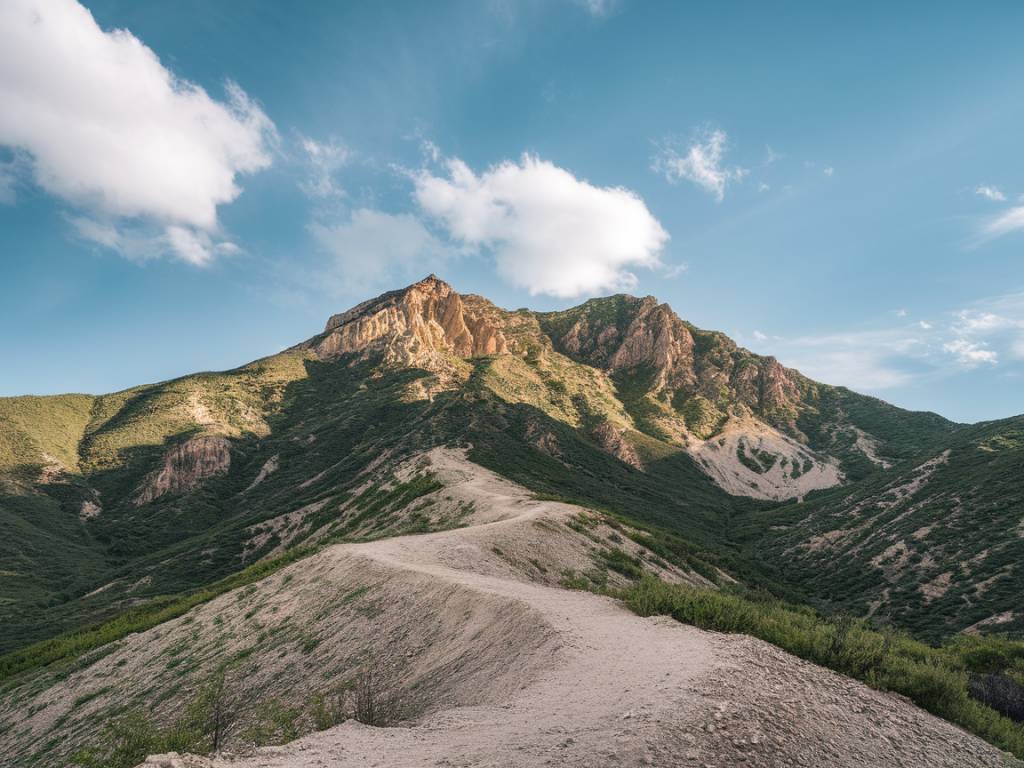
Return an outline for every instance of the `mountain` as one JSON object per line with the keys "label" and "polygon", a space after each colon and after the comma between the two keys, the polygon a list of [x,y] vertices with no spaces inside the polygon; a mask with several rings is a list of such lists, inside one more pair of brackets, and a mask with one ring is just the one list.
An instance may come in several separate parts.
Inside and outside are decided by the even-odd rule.
{"label": "mountain", "polygon": [[[1024,422],[1019,418],[968,427],[814,381],[776,361],[741,348],[722,333],[698,329],[652,297],[611,296],[558,312],[508,311],[431,276],[330,317],[322,332],[288,350],[230,371],[202,373],[106,395],[0,398],[0,622],[0,722],[40,765],[54,764],[96,729],[89,724],[140,705],[164,720],[186,705],[177,682],[251,655],[252,675],[296,705],[305,688],[330,682],[311,669],[342,669],[343,639],[369,654],[366,634],[337,634],[334,619],[360,622],[384,609],[356,598],[391,567],[433,576],[474,552],[473,575],[601,591],[626,587],[646,572],[675,583],[784,597],[830,614],[865,617],[870,625],[900,627],[927,641],[1024,629],[1019,564],[1024,553]],[[473,686],[433,690],[444,665],[431,663],[401,683],[418,689],[421,715],[442,698],[471,704]],[[433,530],[451,537],[443,549],[419,555],[369,543]],[[419,612],[439,610],[423,585],[416,580],[387,594]],[[285,683],[275,657],[288,653],[309,658]],[[496,538],[490,522],[518,519],[519,539]],[[480,631],[496,631],[504,608],[494,606]],[[348,570],[349,555],[371,560],[363,576]],[[524,521],[516,509],[534,504],[554,504]],[[517,593],[515,611],[541,610],[538,603]],[[417,652],[395,622],[394,647]],[[467,586],[449,573],[441,591]],[[461,649],[458,663],[473,666],[473,651]],[[318,610],[295,613],[294,606],[312,600]],[[277,670],[265,680],[255,667]]]}
{"label": "mountain", "polygon": [[[0,545],[4,568],[0,618],[10,630],[0,641],[0,651],[96,620],[153,597],[195,588],[311,537],[367,532],[365,524],[351,522],[348,497],[370,463],[446,441],[472,445],[475,459],[533,488],[595,504],[681,535],[703,559],[727,568],[743,547],[729,534],[735,520],[756,512],[759,501],[801,500],[835,488],[829,498],[857,498],[907,462],[924,461],[968,431],[933,414],[908,412],[842,388],[817,383],[771,358],[751,354],[721,333],[697,329],[651,297],[612,296],[561,312],[507,311],[431,276],[405,289],[390,292],[330,318],[323,332],[287,351],[228,372],[200,374],[108,395],[0,398],[0,515],[9,534]],[[802,529],[812,530],[824,500],[763,512],[763,519],[808,519],[766,537],[758,568],[740,568],[753,578],[780,578],[777,559],[796,546]],[[814,557],[786,556],[798,581],[813,582]],[[1006,532],[981,522],[973,557]],[[948,577],[967,589],[996,563]],[[841,598],[815,593],[844,607],[866,608],[859,594]],[[400,530],[402,521],[374,520],[375,531]],[[990,601],[982,598],[970,615],[980,620]],[[942,631],[964,628],[951,619]]]}
{"label": "mountain", "polygon": [[921,637],[937,639],[957,631],[1021,633],[1024,629],[1024,574],[1021,570],[1024,552],[1024,416],[962,428],[937,448],[880,472],[855,485],[825,492],[801,505],[788,505],[752,516],[743,534],[750,545],[749,557],[773,565],[774,572],[804,597],[843,611],[906,627]]}

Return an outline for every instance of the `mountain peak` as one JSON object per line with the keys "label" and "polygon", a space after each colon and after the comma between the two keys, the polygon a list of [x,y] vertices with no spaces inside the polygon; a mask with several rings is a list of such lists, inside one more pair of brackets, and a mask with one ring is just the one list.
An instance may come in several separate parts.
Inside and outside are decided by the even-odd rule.
{"label": "mountain peak", "polygon": [[507,345],[502,330],[490,320],[468,308],[460,295],[450,285],[432,273],[423,279],[404,288],[382,294],[329,319],[323,334],[310,343],[321,357],[332,358],[347,354],[359,354],[362,358],[374,353],[382,353],[386,363],[421,367],[431,370],[449,367],[448,357],[466,357],[506,353]]}

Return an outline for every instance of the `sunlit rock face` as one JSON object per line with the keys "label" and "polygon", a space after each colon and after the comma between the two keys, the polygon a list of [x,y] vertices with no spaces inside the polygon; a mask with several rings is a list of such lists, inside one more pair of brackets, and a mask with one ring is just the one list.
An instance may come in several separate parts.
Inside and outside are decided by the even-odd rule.
{"label": "sunlit rock face", "polygon": [[314,349],[321,358],[329,359],[348,354],[366,357],[373,353],[383,353],[385,363],[397,365],[421,367],[432,370],[439,366],[447,356],[466,358],[484,355],[504,354],[509,350],[502,330],[486,318],[467,309],[462,297],[443,281],[432,275],[401,291],[388,293],[329,319],[324,334],[314,342]]}

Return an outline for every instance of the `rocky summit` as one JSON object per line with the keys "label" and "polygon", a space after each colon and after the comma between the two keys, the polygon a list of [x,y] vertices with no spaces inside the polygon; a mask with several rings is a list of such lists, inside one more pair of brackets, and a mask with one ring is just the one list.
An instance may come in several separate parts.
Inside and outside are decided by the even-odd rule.
{"label": "rocky summit", "polygon": [[[1024,570],[1024,429],[1019,418],[966,426],[819,382],[690,323],[653,297],[609,296],[558,312],[504,309],[432,276],[331,317],[321,333],[280,353],[229,371],[198,374],[109,394],[0,398],[0,621],[0,765],[130,765],[124,754],[153,753],[148,765],[363,765],[372,753],[409,765],[487,765],[520,749],[523,765],[999,765],[1019,737],[1012,704],[1022,649]],[[306,735],[291,747],[252,752]]]}

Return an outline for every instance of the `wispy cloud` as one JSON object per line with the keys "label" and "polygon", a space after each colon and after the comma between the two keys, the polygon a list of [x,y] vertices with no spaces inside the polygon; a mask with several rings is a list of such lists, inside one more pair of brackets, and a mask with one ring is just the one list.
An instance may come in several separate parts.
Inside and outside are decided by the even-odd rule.
{"label": "wispy cloud", "polygon": [[337,173],[352,161],[353,154],[350,148],[340,139],[333,136],[324,141],[318,141],[309,137],[301,136],[299,142],[308,171],[308,177],[299,184],[302,191],[312,198],[334,198],[344,196],[344,191],[337,181]]}
{"label": "wispy cloud", "polygon": [[977,187],[974,191],[975,194],[995,202],[1003,202],[1007,199],[1005,195],[998,187],[987,185],[982,185]]}
{"label": "wispy cloud", "polygon": [[995,239],[1006,235],[1018,230],[1024,229],[1024,206],[1017,206],[1009,209],[985,222],[980,231],[981,240],[985,241]]}
{"label": "wispy cloud", "polygon": [[582,7],[593,16],[599,18],[603,18],[612,14],[617,8],[619,4],[619,0],[575,0],[576,4]]}
{"label": "wispy cloud", "polygon": [[897,320],[875,328],[792,337],[776,336],[754,330],[751,342],[758,352],[773,354],[786,364],[797,368],[813,378],[865,391],[881,391],[910,384],[923,379],[938,378],[981,369],[1009,366],[1009,373],[1024,360],[1024,292],[988,298],[943,315],[941,319],[911,321],[898,311],[893,313]]}
{"label": "wispy cloud", "polygon": [[690,181],[709,192],[720,202],[724,199],[727,187],[745,177],[750,171],[739,166],[727,167],[723,161],[728,144],[727,134],[719,129],[706,129],[682,151],[671,143],[663,143],[657,155],[652,159],[651,168],[671,183],[677,183],[682,180]]}
{"label": "wispy cloud", "polygon": [[457,251],[431,233],[416,215],[405,213],[395,214],[369,209],[359,209],[352,212],[347,219],[334,223],[314,222],[308,227],[320,249],[328,258],[327,264],[315,277],[317,284],[330,293],[347,294],[388,287],[396,280],[418,277],[429,271],[440,271],[443,265],[458,255]]}
{"label": "wispy cloud", "polygon": [[943,349],[951,355],[961,365],[968,368],[973,368],[982,363],[994,365],[998,363],[998,354],[994,351],[986,348],[987,344],[968,341],[964,339],[957,339],[943,344]]}

